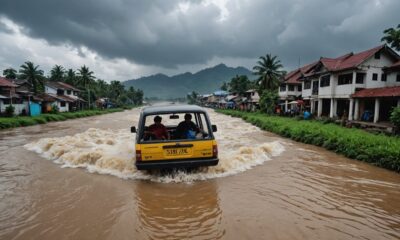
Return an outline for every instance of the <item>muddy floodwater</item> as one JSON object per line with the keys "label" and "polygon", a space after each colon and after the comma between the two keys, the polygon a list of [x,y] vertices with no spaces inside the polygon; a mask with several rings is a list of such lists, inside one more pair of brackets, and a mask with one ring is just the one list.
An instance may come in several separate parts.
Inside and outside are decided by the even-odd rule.
{"label": "muddy floodwater", "polygon": [[211,122],[219,127],[215,135],[219,145],[220,165],[189,173],[181,172],[166,174],[139,172],[134,167],[134,135],[129,132],[130,125],[137,125],[139,108],[123,112],[29,127],[0,131],[0,239],[291,239],[400,239],[400,174],[382,169],[344,157],[320,148],[295,142],[261,130],[241,120],[209,111]]}

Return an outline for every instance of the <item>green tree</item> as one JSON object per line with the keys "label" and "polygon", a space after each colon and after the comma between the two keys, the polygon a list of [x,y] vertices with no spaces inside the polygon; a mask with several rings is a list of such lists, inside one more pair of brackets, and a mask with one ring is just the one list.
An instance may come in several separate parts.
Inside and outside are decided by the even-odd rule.
{"label": "green tree", "polygon": [[44,80],[43,71],[39,69],[39,66],[35,66],[33,62],[28,61],[21,65],[20,68],[19,72],[20,74],[20,78],[28,80],[28,82],[30,82],[33,87],[33,92],[36,93],[43,92],[44,88]]}
{"label": "green tree", "polygon": [[399,24],[396,29],[392,28],[385,29],[383,32],[385,34],[384,37],[382,37],[381,41],[384,41],[389,44],[393,48],[397,51],[400,51],[400,24]]}
{"label": "green tree", "polygon": [[259,64],[253,67],[254,73],[254,74],[258,76],[257,83],[259,87],[259,94],[262,95],[263,90],[277,90],[277,89],[279,85],[279,80],[282,76],[283,75],[283,71],[282,70],[283,66],[280,61],[280,60],[277,59],[277,56],[272,56],[271,54],[267,54],[264,58],[264,56],[259,57],[260,60],[256,63]]}
{"label": "green tree", "polygon": [[9,79],[16,79],[17,77],[17,70],[16,70],[12,68],[8,68],[4,70],[3,71],[3,76]]}
{"label": "green tree", "polygon": [[252,83],[251,82],[246,75],[237,76],[233,78],[232,78],[229,84],[228,83],[230,92],[235,92],[239,94],[243,94],[252,87]]}
{"label": "green tree", "polygon": [[278,94],[276,90],[264,90],[262,94],[259,102],[261,111],[262,111],[268,114],[273,114],[274,112],[274,110],[279,98]]}
{"label": "green tree", "polygon": [[187,98],[188,104],[195,104],[197,101],[198,93],[194,91],[191,92],[191,93],[187,95]]}
{"label": "green tree", "polygon": [[224,91],[228,91],[228,84],[225,82],[223,82],[222,86],[219,88]]}
{"label": "green tree", "polygon": [[51,69],[50,74],[50,80],[53,81],[64,81],[65,73],[65,68],[60,65],[56,65]]}
{"label": "green tree", "polygon": [[84,65],[79,69],[78,70],[78,79],[77,77],[78,82],[78,86],[79,86],[84,89],[87,90],[87,95],[86,99],[87,99],[89,103],[89,108],[91,105],[91,100],[90,89],[95,80],[94,74],[93,72],[89,70],[89,68]]}
{"label": "green tree", "polygon": [[77,77],[75,71],[72,69],[68,69],[68,70],[65,75],[65,81],[66,83],[71,85],[75,85],[77,81]]}

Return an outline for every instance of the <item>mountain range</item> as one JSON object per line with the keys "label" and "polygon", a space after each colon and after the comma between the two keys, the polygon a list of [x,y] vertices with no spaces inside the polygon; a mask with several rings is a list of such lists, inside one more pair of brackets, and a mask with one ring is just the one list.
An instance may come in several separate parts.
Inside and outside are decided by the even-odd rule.
{"label": "mountain range", "polygon": [[193,91],[203,94],[211,93],[217,90],[222,86],[223,82],[230,82],[231,79],[237,75],[245,75],[252,79],[254,77],[249,69],[242,67],[229,67],[224,64],[219,64],[213,67],[201,70],[195,73],[188,72],[172,76],[168,76],[164,74],[158,74],[125,81],[122,83],[126,87],[132,86],[136,89],[143,89],[145,97],[153,98],[166,99],[186,97],[187,94]]}

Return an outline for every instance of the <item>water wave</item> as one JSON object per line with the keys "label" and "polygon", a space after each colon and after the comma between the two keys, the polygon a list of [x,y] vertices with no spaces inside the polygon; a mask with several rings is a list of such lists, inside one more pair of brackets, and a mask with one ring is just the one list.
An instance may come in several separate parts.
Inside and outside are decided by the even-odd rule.
{"label": "water wave", "polygon": [[137,171],[134,165],[134,153],[135,155],[134,143],[135,135],[126,130],[108,130],[91,128],[84,132],[70,136],[51,138],[44,138],[34,142],[25,145],[26,149],[36,152],[45,158],[51,160],[68,168],[85,168],[91,173],[108,174],[127,179],[145,179],[160,182],[189,182],[227,176],[239,173],[261,164],[284,152],[284,147],[279,141],[265,142],[261,143],[253,138],[254,134],[262,134],[261,130],[253,126],[238,119],[222,115],[211,113],[212,119],[219,127],[216,137],[219,148],[219,164],[213,167],[203,168],[188,173],[183,171],[175,172],[171,172],[167,174],[158,172]]}

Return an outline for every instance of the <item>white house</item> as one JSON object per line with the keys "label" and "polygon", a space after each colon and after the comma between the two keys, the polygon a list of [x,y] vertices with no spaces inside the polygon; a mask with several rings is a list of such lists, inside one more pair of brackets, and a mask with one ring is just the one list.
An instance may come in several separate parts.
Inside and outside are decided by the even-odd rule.
{"label": "white house", "polygon": [[7,107],[11,105],[14,107],[14,114],[19,115],[25,113],[26,115],[29,111],[29,105],[27,100],[23,98],[20,94],[16,93],[16,87],[18,87],[16,84],[12,83],[11,79],[3,78],[5,77],[0,77],[0,112],[1,114],[5,113]]}
{"label": "white house", "polygon": [[48,111],[51,109],[51,106],[57,106],[60,112],[67,112],[73,110],[77,110],[82,108],[82,104],[86,101],[78,97],[80,90],[68,84],[61,82],[52,82],[50,81],[45,83],[45,95],[41,96],[46,100],[45,104]]}
{"label": "white house", "polygon": [[398,54],[386,45],[382,45],[359,53],[349,53],[337,58],[322,58],[317,62],[298,69],[295,77],[287,77],[294,82],[293,78],[302,84],[301,96],[306,106],[310,108],[311,112],[319,116],[340,117],[344,115],[350,120],[383,121],[388,121],[390,110],[395,106],[400,105],[400,58]]}

